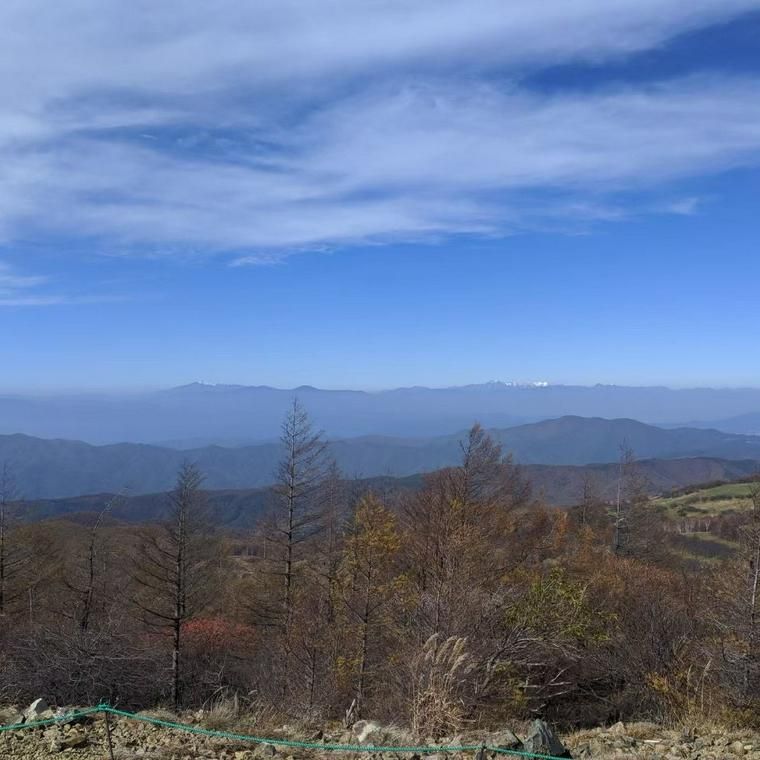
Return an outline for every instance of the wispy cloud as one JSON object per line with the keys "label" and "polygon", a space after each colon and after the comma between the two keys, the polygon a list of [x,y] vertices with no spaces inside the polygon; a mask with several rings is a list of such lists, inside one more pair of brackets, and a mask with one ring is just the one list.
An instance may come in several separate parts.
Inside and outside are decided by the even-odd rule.
{"label": "wispy cloud", "polygon": [[8,306],[47,305],[58,302],[56,297],[51,297],[37,294],[37,289],[47,283],[47,278],[39,276],[21,275],[4,262],[0,262],[0,306]]}
{"label": "wispy cloud", "polygon": [[[760,82],[717,79],[690,79],[610,93],[540,97],[514,89],[426,84],[373,92],[335,102],[264,148],[237,141],[233,149],[235,161],[175,153],[165,147],[154,149],[127,141],[73,135],[60,150],[18,152],[7,158],[5,192],[23,207],[45,210],[33,221],[37,229],[116,241],[126,245],[150,244],[171,251],[176,243],[203,249],[298,248],[360,240],[413,239],[448,233],[490,234],[508,231],[541,217],[571,218],[584,209],[610,209],[599,202],[600,195],[737,165],[760,158]],[[13,214],[13,200],[5,216],[6,227],[30,224],[27,214]]]}
{"label": "wispy cloud", "polygon": [[43,306],[59,305],[68,302],[63,297],[55,296],[5,296],[0,293],[0,307],[20,307]]}
{"label": "wispy cloud", "polygon": [[21,275],[12,270],[8,264],[0,262],[0,294],[7,293],[29,288],[33,288],[42,284],[47,281],[45,277],[37,276]]}
{"label": "wispy cloud", "polygon": [[[414,240],[455,233],[504,234],[527,225],[625,217],[613,198],[619,190],[643,190],[663,181],[725,169],[760,158],[760,80],[705,76],[586,92],[537,93],[520,84],[525,71],[553,64],[620,56],[662,44],[668,38],[760,7],[760,0],[675,0],[565,1],[439,0],[328,0],[318,3],[266,0],[253,4],[219,0],[212,7],[178,2],[128,4],[82,0],[54,5],[28,0],[9,0],[0,7],[0,93],[9,115],[0,122],[0,239],[52,235],[106,241],[120,249],[237,251],[236,264],[273,263],[288,251],[360,241]],[[694,213],[698,204],[690,198],[672,204],[672,213]]]}
{"label": "wispy cloud", "polygon": [[106,303],[126,300],[125,295],[112,293],[92,294],[66,294],[58,292],[49,292],[51,283],[50,278],[42,276],[21,274],[7,263],[0,261],[0,307],[24,307]]}
{"label": "wispy cloud", "polygon": [[691,216],[697,213],[698,209],[703,204],[703,199],[696,197],[687,197],[675,200],[665,205],[664,210],[668,213],[684,216]]}

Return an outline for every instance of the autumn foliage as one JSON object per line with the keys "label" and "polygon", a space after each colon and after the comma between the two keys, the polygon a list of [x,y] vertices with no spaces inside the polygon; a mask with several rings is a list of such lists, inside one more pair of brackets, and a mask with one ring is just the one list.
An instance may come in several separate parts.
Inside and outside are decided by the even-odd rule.
{"label": "autumn foliage", "polygon": [[[498,726],[508,719],[540,715],[571,726],[642,718],[684,723],[702,720],[750,721],[760,701],[760,527],[760,493],[752,515],[730,525],[739,548],[730,560],[706,563],[688,561],[674,550],[662,521],[648,514],[632,456],[625,454],[620,504],[604,505],[589,486],[577,510],[556,510],[543,505],[518,468],[477,424],[463,442],[460,465],[428,475],[419,490],[363,493],[338,473],[303,409],[296,403],[283,428],[283,456],[270,514],[253,535],[226,535],[203,520],[199,473],[182,472],[164,524],[136,528],[111,521],[21,524],[4,519],[4,545],[9,557],[24,558],[4,580],[5,613],[0,618],[0,700],[21,701],[43,694],[64,704],[108,699],[133,708],[175,702],[184,707],[208,706],[223,695],[233,695],[241,710],[262,708],[284,719],[353,721],[363,716],[405,724],[421,738],[451,735],[472,726]],[[81,626],[82,582],[66,584],[64,578],[88,578],[88,625]]]}

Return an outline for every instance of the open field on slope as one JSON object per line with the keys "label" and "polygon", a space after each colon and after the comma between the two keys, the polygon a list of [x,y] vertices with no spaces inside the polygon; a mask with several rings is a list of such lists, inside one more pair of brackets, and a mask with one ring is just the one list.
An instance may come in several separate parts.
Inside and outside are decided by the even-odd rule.
{"label": "open field on slope", "polygon": [[662,510],[665,515],[674,518],[717,515],[730,511],[744,511],[751,507],[750,494],[751,484],[746,482],[732,483],[697,489],[670,497],[662,497],[655,500],[654,504]]}

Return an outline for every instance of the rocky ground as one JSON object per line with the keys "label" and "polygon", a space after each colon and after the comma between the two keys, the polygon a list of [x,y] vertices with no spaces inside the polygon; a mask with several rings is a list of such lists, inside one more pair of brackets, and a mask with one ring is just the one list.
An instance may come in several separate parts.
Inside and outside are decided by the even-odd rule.
{"label": "rocky ground", "polygon": [[[112,723],[112,738],[115,760],[141,759],[146,760],[195,760],[215,758],[230,760],[251,760],[267,756],[260,750],[254,752],[251,748],[220,739],[214,740],[162,729],[152,726],[130,723],[116,718]],[[109,758],[108,747],[104,721],[98,717],[73,725],[0,734],[0,757],[24,760],[40,760],[53,757],[70,758],[74,760],[104,760]]]}
{"label": "rocky ground", "polygon": [[598,728],[573,734],[565,739],[565,744],[571,751],[574,758],[639,758],[671,760],[728,760],[741,757],[747,760],[760,760],[760,735],[745,731],[729,731],[721,729],[684,730],[667,730],[657,725],[646,723],[627,724],[619,723],[611,727]]}
{"label": "rocky ground", "polygon": [[[480,743],[523,751],[547,751],[577,758],[641,758],[671,760],[718,760],[742,757],[748,760],[760,760],[760,735],[743,732],[728,733],[720,730],[684,731],[667,730],[653,724],[641,723],[625,724],[579,732],[559,739],[545,724],[536,723],[521,733],[525,738],[521,741],[511,731],[493,732],[487,735],[454,737],[449,743],[473,744]],[[200,736],[111,716],[113,760],[293,760],[325,760],[329,757],[358,760],[359,754],[299,750]],[[68,724],[0,733],[0,759],[39,760],[58,757],[74,760],[109,760],[105,719],[95,714]],[[376,743],[402,744],[399,733],[362,720],[350,732],[321,733],[311,738],[319,742]],[[0,725],[18,720],[18,711],[0,711]],[[427,760],[464,759],[443,752],[426,756]],[[388,760],[423,760],[418,756],[388,754]],[[510,756],[488,754],[478,760],[496,760]],[[38,710],[39,715],[29,717],[43,717],[47,712]],[[203,720],[197,715],[184,720]],[[370,760],[386,760],[372,755]],[[226,730],[237,731],[233,725]]]}

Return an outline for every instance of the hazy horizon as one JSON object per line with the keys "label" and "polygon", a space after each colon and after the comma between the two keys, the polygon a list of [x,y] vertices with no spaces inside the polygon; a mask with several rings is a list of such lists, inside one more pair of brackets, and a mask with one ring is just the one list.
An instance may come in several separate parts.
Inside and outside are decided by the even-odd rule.
{"label": "hazy horizon", "polygon": [[476,380],[452,384],[404,383],[380,387],[324,386],[307,383],[294,383],[279,385],[263,382],[219,382],[211,383],[199,380],[189,380],[172,385],[151,384],[140,386],[110,386],[84,385],[76,387],[60,387],[52,386],[0,387],[0,396],[15,396],[44,397],[57,396],[66,397],[82,395],[123,396],[157,393],[193,387],[254,389],[259,388],[288,392],[311,390],[331,392],[356,392],[370,394],[378,394],[402,390],[443,390],[464,389],[470,387],[494,387],[532,389],[539,391],[545,388],[583,388],[660,389],[672,391],[699,391],[703,390],[726,391],[751,391],[760,390],[760,382],[753,385],[690,384],[682,385],[663,383],[589,382],[498,380]]}

